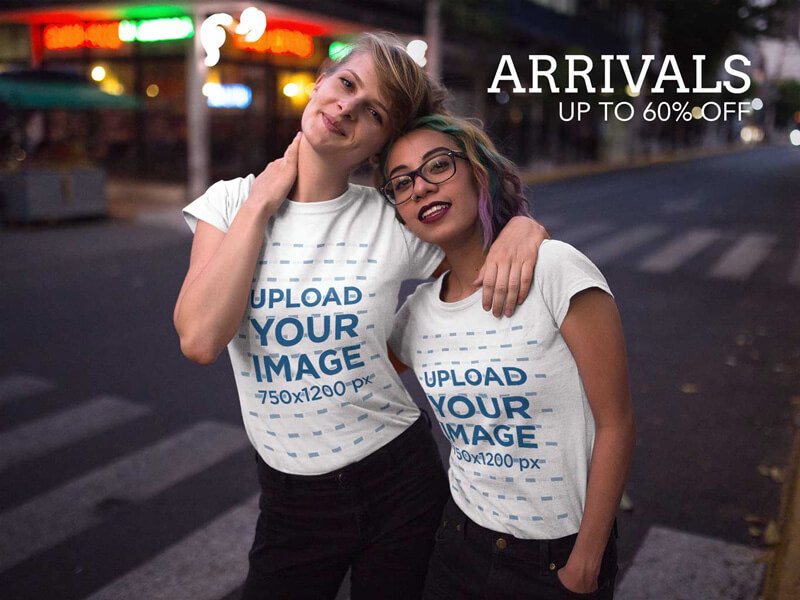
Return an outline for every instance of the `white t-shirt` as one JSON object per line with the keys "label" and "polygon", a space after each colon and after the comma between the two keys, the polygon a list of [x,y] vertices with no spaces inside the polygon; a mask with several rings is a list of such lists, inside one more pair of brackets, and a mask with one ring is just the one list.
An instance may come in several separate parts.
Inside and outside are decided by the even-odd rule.
{"label": "white t-shirt", "polygon": [[[360,460],[398,436],[420,415],[387,357],[386,342],[392,328],[400,285],[404,279],[429,277],[444,257],[442,251],[415,238],[396,220],[393,208],[374,189],[352,184],[343,195],[332,200],[310,203],[285,202],[267,225],[244,318],[228,347],[248,438],[265,462],[274,468],[287,473],[307,475],[324,474]],[[185,219],[194,232],[198,218],[226,233],[256,178],[249,177],[217,182],[205,194],[184,208]]]}
{"label": "white t-shirt", "polygon": [[481,290],[460,301],[447,303],[439,299],[444,275],[433,282],[421,285],[400,309],[389,343],[398,358],[414,369],[444,433],[451,443],[449,478],[454,501],[475,522],[487,528],[527,539],[554,539],[577,533],[582,519],[588,475],[596,427],[574,359],[558,329],[568,311],[571,296],[592,286],[611,293],[602,274],[583,254],[564,242],[547,240],[540,246],[531,292],[512,317],[499,320],[481,308]]}

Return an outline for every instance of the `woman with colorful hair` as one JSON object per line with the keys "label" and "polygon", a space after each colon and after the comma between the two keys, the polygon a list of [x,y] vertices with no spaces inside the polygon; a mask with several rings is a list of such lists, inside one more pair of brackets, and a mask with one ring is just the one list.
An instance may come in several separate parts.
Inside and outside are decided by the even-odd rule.
{"label": "woman with colorful hair", "polygon": [[480,309],[481,292],[473,281],[489,247],[509,219],[529,212],[514,165],[500,154],[480,127],[468,121],[439,115],[420,118],[383,155],[382,166],[386,181],[381,189],[411,233],[443,248],[451,269],[433,282],[420,285],[401,307],[389,342],[395,361],[412,367],[451,446],[449,476],[451,493],[437,535],[423,597],[430,600],[489,599],[612,598],[617,565],[615,515],[627,476],[635,439],[623,334],[618,312],[606,280],[589,259],[567,243],[548,239],[541,245],[530,294],[513,315],[498,322]]}
{"label": "woman with colorful hair", "polygon": [[[347,57],[329,67],[318,78],[301,121],[301,129],[282,159],[271,162],[260,175],[218,182],[183,210],[194,235],[189,269],[175,306],[174,321],[185,356],[208,365],[228,346],[246,431],[254,448],[261,491],[259,516],[243,598],[334,598],[347,569],[351,569],[351,599],[414,598],[420,595],[433,537],[447,494],[447,482],[428,424],[404,388],[387,355],[386,345],[402,280],[429,277],[442,262],[443,252],[405,232],[376,189],[348,184],[350,172],[373,157],[414,118],[442,108],[443,94],[396,41],[386,35],[363,35]],[[487,308],[510,314],[517,300],[526,296],[538,247],[546,232],[535,221],[523,217],[508,225],[487,261],[484,281]]]}

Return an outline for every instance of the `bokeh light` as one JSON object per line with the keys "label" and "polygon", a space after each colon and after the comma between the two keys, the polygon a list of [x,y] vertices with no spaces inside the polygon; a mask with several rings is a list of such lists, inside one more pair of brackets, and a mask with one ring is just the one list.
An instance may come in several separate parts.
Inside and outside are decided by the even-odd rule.
{"label": "bokeh light", "polygon": [[625,90],[626,95],[633,98],[639,97],[640,93],[634,93],[634,92],[629,85],[626,85]]}
{"label": "bokeh light", "polygon": [[406,49],[408,53],[421,68],[427,65],[427,59],[425,55],[429,45],[424,40],[416,39],[409,42]]}
{"label": "bokeh light", "polygon": [[283,92],[285,96],[292,98],[298,95],[300,88],[295,82],[291,82],[286,84],[283,88]]}

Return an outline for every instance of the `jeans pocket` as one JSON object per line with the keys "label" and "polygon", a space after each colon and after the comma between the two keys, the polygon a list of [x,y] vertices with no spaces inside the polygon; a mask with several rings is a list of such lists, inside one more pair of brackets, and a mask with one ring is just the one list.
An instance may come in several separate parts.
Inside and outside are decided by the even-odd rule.
{"label": "jeans pocket", "polygon": [[459,537],[464,531],[464,517],[452,499],[451,497],[445,506],[440,524],[435,535],[435,540],[437,544],[445,544],[453,541]]}
{"label": "jeans pocket", "polygon": [[442,520],[435,534],[435,540],[437,544],[445,544],[454,540],[457,536],[456,523],[444,517]]}
{"label": "jeans pocket", "polygon": [[614,578],[608,578],[598,583],[598,589],[591,592],[585,593],[576,592],[571,590],[565,586],[558,575],[558,569],[551,572],[555,584],[564,595],[568,598],[578,598],[589,599],[610,598],[607,593]]}

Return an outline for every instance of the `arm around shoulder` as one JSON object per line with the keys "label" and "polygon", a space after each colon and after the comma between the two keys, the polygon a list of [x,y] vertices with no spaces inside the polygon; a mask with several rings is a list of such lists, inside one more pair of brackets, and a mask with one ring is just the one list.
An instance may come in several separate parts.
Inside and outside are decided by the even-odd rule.
{"label": "arm around shoulder", "polygon": [[490,248],[485,262],[474,284],[483,286],[483,308],[487,311],[491,309],[495,317],[500,317],[502,313],[509,317],[513,314],[515,307],[527,298],[532,281],[540,245],[549,235],[544,227],[530,216],[514,216],[506,225]]}

